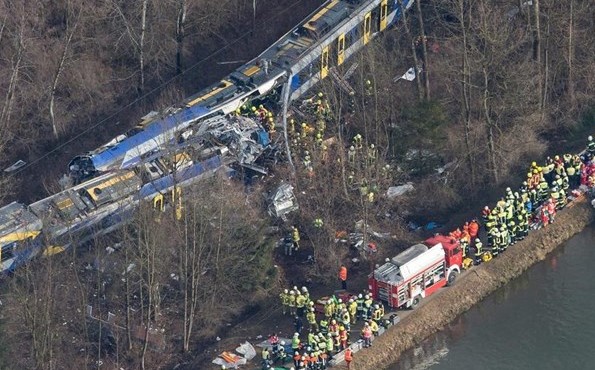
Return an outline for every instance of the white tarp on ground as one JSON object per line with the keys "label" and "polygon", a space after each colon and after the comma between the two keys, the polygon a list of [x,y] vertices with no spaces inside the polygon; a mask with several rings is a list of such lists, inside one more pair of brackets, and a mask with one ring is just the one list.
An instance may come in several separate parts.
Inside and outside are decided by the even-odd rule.
{"label": "white tarp on ground", "polygon": [[389,187],[387,191],[386,196],[390,199],[401,196],[409,192],[414,190],[414,185],[410,182],[407,183],[399,186],[397,186]]}
{"label": "white tarp on ground", "polygon": [[246,342],[242,344],[237,348],[236,347],[236,352],[240,353],[245,358],[249,361],[249,360],[253,359],[256,355],[256,351],[254,347],[247,341]]}

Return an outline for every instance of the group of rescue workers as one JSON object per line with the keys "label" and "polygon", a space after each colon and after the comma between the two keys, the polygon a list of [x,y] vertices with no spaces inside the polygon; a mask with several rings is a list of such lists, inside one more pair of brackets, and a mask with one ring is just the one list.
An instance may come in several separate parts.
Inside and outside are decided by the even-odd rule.
{"label": "group of rescue workers", "polygon": [[313,152],[318,153],[317,158],[321,161],[326,161],[328,154],[328,148],[324,141],[325,132],[328,123],[330,123],[331,115],[330,105],[322,92],[320,92],[315,95],[303,101],[300,108],[305,116],[311,117],[314,123],[309,123],[307,119],[300,123],[293,117],[288,120],[288,133],[291,145],[295,153],[299,156],[304,167],[310,174],[314,171],[313,161]]}
{"label": "group of rescue workers", "polygon": [[[330,359],[338,352],[347,349],[352,341],[351,334],[352,325],[360,321],[365,322],[360,335],[365,348],[371,346],[372,339],[379,334],[380,328],[387,328],[391,322],[384,320],[385,312],[383,302],[374,302],[371,296],[365,293],[351,296],[345,295],[343,299],[334,295],[314,302],[311,298],[307,288],[295,286],[291,289],[285,289],[280,295],[283,314],[294,318],[295,331],[290,343],[280,340],[276,334],[271,334],[268,339],[271,349],[264,348],[262,352],[262,369],[269,369],[276,364],[282,365],[292,362],[295,370],[317,370],[326,368]],[[307,334],[303,329],[302,317],[308,322]]]}
{"label": "group of rescue workers", "polygon": [[540,167],[536,162],[532,163],[527,175],[527,180],[523,182],[518,191],[513,192],[511,188],[507,188],[505,196],[500,199],[493,208],[485,206],[481,213],[487,244],[485,249],[479,237],[480,229],[478,221],[474,219],[448,235],[459,240],[463,251],[463,255],[477,264],[497,256],[509,247],[527,236],[530,229],[536,229],[546,226],[555,221],[556,212],[566,206],[571,190],[583,185],[589,188],[595,187],[595,164],[592,160],[595,156],[595,144],[593,137],[589,136],[586,150],[579,155],[565,154],[561,156],[547,157],[545,164]]}
{"label": "group of rescue workers", "polygon": [[273,113],[264,106],[263,104],[253,105],[251,103],[247,103],[236,109],[235,114],[238,116],[242,116],[249,117],[254,119],[272,135],[276,132],[275,123],[275,119]]}

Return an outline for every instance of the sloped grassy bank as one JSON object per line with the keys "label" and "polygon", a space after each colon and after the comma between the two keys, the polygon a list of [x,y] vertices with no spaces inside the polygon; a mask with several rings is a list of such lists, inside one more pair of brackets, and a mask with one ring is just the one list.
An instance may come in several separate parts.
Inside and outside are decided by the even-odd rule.
{"label": "sloped grassy bank", "polygon": [[393,327],[374,341],[373,347],[358,352],[354,357],[351,370],[375,370],[385,368],[397,360],[403,352],[415,346],[432,334],[442,329],[443,327],[494,291],[521,274],[567,240],[581,231],[595,219],[593,210],[590,204],[584,197],[575,201],[557,215],[556,222],[543,229],[533,232],[523,241],[509,248],[506,252],[490,262],[475,268],[460,278],[454,286],[443,290],[402,320],[400,324]]}

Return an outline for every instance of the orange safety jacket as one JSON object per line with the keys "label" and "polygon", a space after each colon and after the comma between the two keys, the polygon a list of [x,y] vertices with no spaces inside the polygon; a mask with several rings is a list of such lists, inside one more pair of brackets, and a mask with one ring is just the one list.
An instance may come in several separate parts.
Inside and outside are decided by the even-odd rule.
{"label": "orange safety jacket", "polygon": [[352,361],[352,351],[349,349],[348,348],[345,352],[344,358],[347,363],[348,361],[348,363]]}
{"label": "orange safety jacket", "polygon": [[343,265],[340,269],[339,274],[339,279],[342,281],[346,281],[347,279],[347,268],[344,266]]}

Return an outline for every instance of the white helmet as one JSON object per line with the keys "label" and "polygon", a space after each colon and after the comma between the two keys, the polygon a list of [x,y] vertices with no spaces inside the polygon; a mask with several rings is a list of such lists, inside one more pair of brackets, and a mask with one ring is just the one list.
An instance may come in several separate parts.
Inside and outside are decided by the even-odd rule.
{"label": "white helmet", "polygon": [[509,187],[507,187],[506,190],[506,192],[511,192],[511,188]]}
{"label": "white helmet", "polygon": [[284,292],[286,294],[288,294],[289,290],[288,292],[288,289],[285,289]]}
{"label": "white helmet", "polygon": [[299,337],[299,333],[295,332],[297,333],[294,333],[294,337]]}
{"label": "white helmet", "polygon": [[301,288],[303,292],[307,292],[309,290],[304,286]]}
{"label": "white helmet", "polygon": [[290,292],[290,295],[295,295],[295,293],[292,289]]}
{"label": "white helmet", "polygon": [[479,238],[476,238],[475,241],[475,243],[480,243],[481,242]]}
{"label": "white helmet", "polygon": [[281,341],[280,343],[282,347],[283,346],[285,345],[285,341]]}
{"label": "white helmet", "polygon": [[359,297],[360,299],[364,297],[363,296],[361,293],[358,295],[358,299]]}
{"label": "white helmet", "polygon": [[590,135],[588,138],[589,141],[592,141],[593,139],[592,135],[591,137]]}
{"label": "white helmet", "polygon": [[375,309],[379,309],[380,308],[378,304],[375,304],[374,307]]}
{"label": "white helmet", "polygon": [[[293,289],[295,291],[299,290],[298,289],[297,286],[294,286]],[[295,226],[294,225],[294,227],[295,227]]]}

